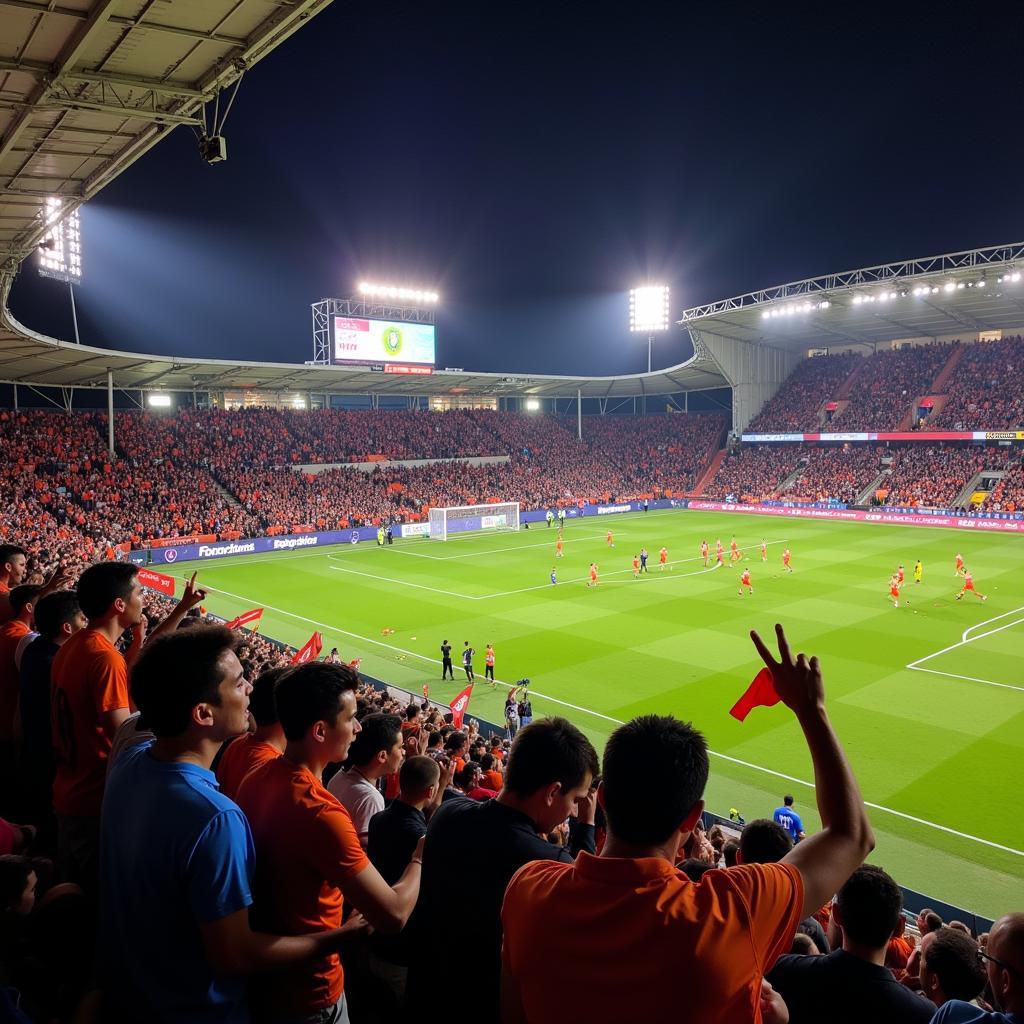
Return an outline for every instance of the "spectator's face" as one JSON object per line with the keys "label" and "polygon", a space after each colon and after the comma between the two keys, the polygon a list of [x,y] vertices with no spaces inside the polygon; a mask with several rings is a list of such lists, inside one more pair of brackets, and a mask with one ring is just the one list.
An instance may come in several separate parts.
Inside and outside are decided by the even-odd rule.
{"label": "spectator's face", "polygon": [[125,602],[125,610],[123,614],[124,621],[131,626],[137,624],[142,620],[144,608],[143,590],[137,576],[131,580],[131,590],[129,596]]}
{"label": "spectator's face", "polygon": [[26,575],[27,561],[26,556],[21,554],[15,554],[4,564],[9,576],[9,585],[11,589],[15,586],[20,584]]}
{"label": "spectator's face", "polygon": [[388,753],[388,757],[386,763],[386,774],[393,774],[400,769],[405,757],[405,747],[402,736],[399,735]]}
{"label": "spectator's face", "polygon": [[223,672],[222,681],[219,688],[220,706],[216,711],[225,736],[240,735],[248,731],[249,725],[248,707],[252,686],[246,678],[241,662],[233,651],[227,651],[221,656],[220,663]]}
{"label": "spectator's face", "polygon": [[28,916],[32,911],[35,905],[36,896],[37,876],[33,870],[29,875],[27,880],[25,889],[22,894],[20,901],[12,906],[13,913],[23,916]]}
{"label": "spectator's face", "polygon": [[68,635],[72,635],[85,628],[89,624],[84,612],[78,611],[72,619],[66,624],[68,627]]}
{"label": "spectator's face", "polygon": [[327,732],[327,745],[330,749],[331,754],[329,761],[346,761],[351,744],[355,737],[361,730],[360,724],[356,717],[356,698],[353,691],[346,691],[342,694],[340,709],[333,724]]}
{"label": "spectator's face", "polygon": [[570,789],[564,789],[560,788],[550,803],[545,809],[544,820],[537,823],[541,832],[549,832],[572,815],[576,814],[579,801],[587,796],[592,782],[592,777],[588,772],[580,786]]}

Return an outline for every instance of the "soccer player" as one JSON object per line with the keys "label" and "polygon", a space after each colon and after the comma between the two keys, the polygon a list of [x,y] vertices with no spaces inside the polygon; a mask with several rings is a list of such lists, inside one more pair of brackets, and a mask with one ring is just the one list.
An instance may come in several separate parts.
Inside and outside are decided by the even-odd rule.
{"label": "soccer player", "polygon": [[956,557],[955,574],[963,576],[966,572],[963,560],[961,554],[957,551]]}
{"label": "soccer player", "polygon": [[702,540],[700,548],[701,552],[701,556],[703,559],[705,567],[707,567],[709,559],[709,546],[707,540]]}
{"label": "soccer player", "polygon": [[964,579],[963,587],[960,592],[956,597],[957,600],[961,600],[965,593],[969,591],[979,597],[982,602],[987,601],[987,595],[983,595],[977,591],[974,585],[973,577],[971,572],[965,568],[963,573]]}
{"label": "soccer player", "polygon": [[760,546],[761,558],[762,562],[767,562],[768,559],[767,544],[766,540],[763,538]]}
{"label": "soccer player", "polygon": [[899,597],[900,593],[898,580],[895,574],[890,578],[889,591],[895,608],[899,608]]}
{"label": "soccer player", "polygon": [[471,682],[475,680],[472,662],[473,655],[475,654],[475,650],[470,645],[469,641],[465,641],[462,654],[462,658],[467,680]]}
{"label": "soccer player", "polygon": [[606,535],[606,543],[608,547],[614,548],[613,534],[611,530],[612,529],[608,529]]}
{"label": "soccer player", "polygon": [[485,678],[490,680],[492,689],[497,687],[494,681],[495,654],[492,643],[488,643],[486,647],[485,656]]}
{"label": "soccer player", "polygon": [[784,549],[782,558],[784,570],[791,573],[793,572],[791,565],[791,553],[788,547]]}
{"label": "soccer player", "polygon": [[592,587],[598,585],[598,568],[596,564],[591,562],[589,572],[589,581],[587,584],[588,587]]}
{"label": "soccer player", "polygon": [[897,569],[897,574],[896,572],[898,586],[901,588],[905,581],[905,574],[904,567],[901,563]]}
{"label": "soccer player", "polygon": [[638,555],[635,555],[632,561],[633,575],[634,580],[639,578],[641,564],[640,559]]}
{"label": "soccer player", "polygon": [[749,596],[753,596],[753,589],[751,581],[750,570],[744,567],[739,582],[739,588],[738,592],[741,597],[743,594],[743,587],[747,588]]}
{"label": "soccer player", "polygon": [[914,580],[915,584],[919,584],[922,582],[923,574],[923,567],[919,558],[915,563],[914,570]]}
{"label": "soccer player", "polygon": [[557,585],[556,569],[553,565],[550,575],[551,585]]}
{"label": "soccer player", "polygon": [[648,572],[647,564],[649,555],[646,547],[642,547],[640,554],[641,570],[644,574]]}
{"label": "soccer player", "polygon": [[735,536],[732,536],[730,544],[730,564],[741,559],[742,557],[742,553],[738,547]]}
{"label": "soccer player", "polygon": [[668,554],[667,549],[664,545],[659,552],[659,557],[660,571],[664,571],[667,561],[667,556]]}
{"label": "soccer player", "polygon": [[556,541],[556,557],[560,558],[564,557],[564,541],[561,535],[559,535]]}
{"label": "soccer player", "polygon": [[716,543],[715,547],[716,551],[716,558],[718,563],[721,564],[723,563],[723,553],[724,549],[722,544],[720,538],[716,538]]}

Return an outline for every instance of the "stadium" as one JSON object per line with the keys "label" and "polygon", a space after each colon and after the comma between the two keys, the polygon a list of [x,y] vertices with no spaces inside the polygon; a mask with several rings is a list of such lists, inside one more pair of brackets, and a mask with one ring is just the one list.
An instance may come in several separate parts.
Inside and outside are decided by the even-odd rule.
{"label": "stadium", "polygon": [[[10,309],[16,279],[41,272],[63,302],[83,285],[79,210],[176,128],[196,130],[207,163],[227,156],[211,101],[230,105],[245,76],[329,6],[329,2],[167,4],[151,17],[138,5],[82,0],[55,11],[46,3],[0,3],[0,35],[22,41],[0,57],[0,552],[0,755],[5,916],[5,982],[25,996],[26,1020],[244,1020],[326,1020],[434,1019],[425,974],[451,968],[431,927],[463,910],[480,930],[483,968],[466,991],[497,1012],[498,953],[509,977],[531,975],[544,960],[531,951],[529,899],[513,914],[530,869],[505,894],[505,948],[496,914],[512,872],[529,861],[579,861],[652,857],[665,845],[624,839],[612,748],[635,722],[691,721],[707,742],[705,812],[675,835],[666,870],[701,887],[756,866],[743,844],[747,823],[794,825],[792,874],[810,899],[809,856],[842,833],[839,784],[874,838],[869,860],[898,882],[901,913],[876,962],[914,1003],[902,1021],[941,1015],[920,948],[963,932],[974,981],[947,996],[1021,1013],[1013,942],[1024,876],[1019,774],[1024,734],[1024,241],[833,272],[679,310],[661,286],[633,291],[630,330],[648,343],[648,371],[600,375],[441,367],[438,296],[425,281],[352,282],[350,292],[310,302],[310,357],[281,362],[133,351],[53,338]],[[214,866],[163,869],[157,835],[185,834],[185,814],[139,765],[152,739],[160,758],[198,763],[255,851],[243,938],[216,928]],[[132,1017],[102,982],[104,952],[146,899],[166,909],[179,973],[133,975],[130,997],[169,1016]],[[302,852],[326,839],[276,808],[270,760],[227,782],[248,741],[313,771],[313,793],[341,817],[337,877]],[[574,803],[544,826],[512,774],[547,743],[552,764],[575,744],[604,756],[602,796],[589,768]],[[752,629],[775,651],[775,622],[797,650],[820,659],[828,721],[842,748],[814,739],[782,649],[767,674]],[[499,853],[453,820],[465,799],[524,812],[531,834],[491,897]],[[203,642],[238,666],[247,701],[229,725],[230,702],[198,688],[173,733],[169,678],[204,677]],[[810,915],[774,909],[789,929],[737,985],[755,992],[766,975],[799,1021],[800,979],[771,972]],[[636,807],[674,778],[657,736],[631,756]],[[842,944],[843,887],[871,845],[824,888],[815,919]],[[427,840],[397,852],[379,838],[410,803]],[[294,724],[316,687],[333,685],[345,698],[307,730]],[[670,335],[685,338],[687,358],[657,370],[649,346]],[[525,981],[506,1020],[548,1020]],[[100,975],[66,965],[67,948],[93,949],[99,936]],[[708,1019],[775,1019],[754,995],[751,1010]],[[375,934],[342,933],[342,905]],[[21,910],[29,874],[45,896]],[[298,892],[311,869],[320,908]],[[101,672],[87,635],[107,638]],[[350,700],[356,726],[331,725]],[[125,950],[105,970],[135,971]]]}

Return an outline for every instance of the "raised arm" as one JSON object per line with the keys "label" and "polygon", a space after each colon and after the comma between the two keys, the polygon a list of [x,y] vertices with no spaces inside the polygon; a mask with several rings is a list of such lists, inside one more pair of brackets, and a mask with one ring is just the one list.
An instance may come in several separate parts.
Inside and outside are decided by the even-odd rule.
{"label": "raised arm", "polygon": [[818,658],[799,653],[794,659],[782,626],[776,625],[780,659],[775,659],[759,635],[752,631],[751,639],[772,675],[775,688],[782,701],[795,715],[804,735],[813,763],[817,804],[823,828],[796,845],[784,859],[801,873],[804,884],[804,917],[813,914],[841,887],[874,847],[875,841],[857,782],[827,715],[823,682]]}

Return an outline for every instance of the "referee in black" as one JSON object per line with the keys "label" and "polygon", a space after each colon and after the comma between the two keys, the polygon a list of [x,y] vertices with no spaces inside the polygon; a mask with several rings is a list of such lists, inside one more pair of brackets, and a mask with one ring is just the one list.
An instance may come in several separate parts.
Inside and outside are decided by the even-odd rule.
{"label": "referee in black", "polygon": [[442,657],[442,680],[450,678],[454,681],[453,666],[451,655],[451,646],[448,640],[443,640],[440,650]]}

